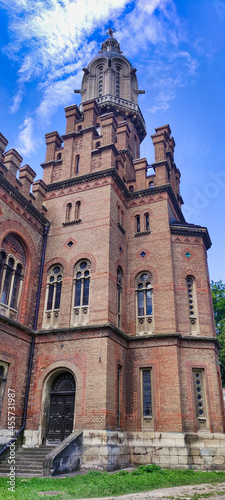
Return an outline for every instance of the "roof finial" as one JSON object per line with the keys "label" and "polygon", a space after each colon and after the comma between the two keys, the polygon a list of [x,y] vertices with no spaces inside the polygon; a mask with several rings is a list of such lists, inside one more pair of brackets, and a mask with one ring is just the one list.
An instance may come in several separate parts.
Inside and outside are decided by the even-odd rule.
{"label": "roof finial", "polygon": [[108,36],[113,37],[113,33],[114,34],[116,30],[113,29],[109,27],[106,32],[106,35],[110,35]]}

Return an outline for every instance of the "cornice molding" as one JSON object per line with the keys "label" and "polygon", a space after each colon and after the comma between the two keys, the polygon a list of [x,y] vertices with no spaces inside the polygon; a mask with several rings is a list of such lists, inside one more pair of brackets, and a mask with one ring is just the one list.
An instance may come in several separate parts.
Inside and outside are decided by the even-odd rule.
{"label": "cornice molding", "polygon": [[180,221],[185,223],[185,220],[170,184],[163,185],[149,188],[142,190],[131,192],[129,192],[126,186],[117,172],[115,168],[111,168],[106,170],[102,170],[94,172],[73,178],[53,183],[48,185],[48,191],[51,191],[65,189],[72,186],[109,177],[113,178],[123,194],[127,200],[139,199],[143,197],[151,196],[155,194],[167,192],[169,196]]}
{"label": "cornice molding", "polygon": [[207,251],[211,246],[212,245],[210,237],[208,231],[206,227],[197,226],[189,224],[186,225],[170,223],[170,228],[171,234],[181,235],[185,236],[202,237]]}

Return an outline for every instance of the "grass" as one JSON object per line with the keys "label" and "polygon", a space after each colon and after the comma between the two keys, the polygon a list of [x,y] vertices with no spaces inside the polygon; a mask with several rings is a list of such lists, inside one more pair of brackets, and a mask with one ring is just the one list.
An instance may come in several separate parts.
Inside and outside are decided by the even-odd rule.
{"label": "grass", "polygon": [[[52,498],[59,500],[70,500],[78,498],[114,496],[137,492],[148,491],[154,489],[184,485],[205,484],[211,484],[220,483],[225,481],[225,472],[207,472],[188,470],[162,470],[159,466],[153,465],[148,465],[144,466],[140,466],[132,472],[122,471],[113,474],[105,472],[91,471],[84,475],[62,478],[36,478],[26,479],[16,478],[16,482],[15,493],[8,491],[9,484],[7,482],[7,478],[0,478],[0,500],[12,499],[29,500],[38,500]],[[56,495],[52,496],[48,496],[42,493],[51,491],[60,492]]]}

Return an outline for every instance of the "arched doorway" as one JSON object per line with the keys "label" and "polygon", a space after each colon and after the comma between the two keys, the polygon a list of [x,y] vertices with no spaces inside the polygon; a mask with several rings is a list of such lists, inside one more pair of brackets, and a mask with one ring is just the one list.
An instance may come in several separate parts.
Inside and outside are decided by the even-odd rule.
{"label": "arched doorway", "polygon": [[58,443],[64,440],[73,430],[74,413],[75,395],[75,381],[73,375],[69,372],[63,372],[56,376],[52,383],[50,393],[50,400],[48,421],[47,434],[47,441],[50,443]]}

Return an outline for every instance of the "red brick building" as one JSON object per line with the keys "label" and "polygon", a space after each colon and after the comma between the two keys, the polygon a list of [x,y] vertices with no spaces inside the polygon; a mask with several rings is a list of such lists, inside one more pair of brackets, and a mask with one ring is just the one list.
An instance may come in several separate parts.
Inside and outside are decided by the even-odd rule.
{"label": "red brick building", "polygon": [[207,229],[186,222],[181,210],[180,173],[174,161],[174,142],[169,125],[159,127],[152,136],[155,152],[155,161],[150,167],[145,158],[140,158],[140,144],[146,135],[145,122],[137,102],[139,92],[136,71],[120,50],[119,44],[110,32],[99,53],[85,69],[81,87],[81,106],[72,105],[66,108],[66,132],[62,137],[56,131],[46,134],[46,157],[43,165],[43,180],[34,182],[35,173],[29,165],[21,166],[22,158],[15,149],[5,152],[7,140],[0,135],[0,181],[1,209],[0,213],[1,287],[0,293],[1,335],[0,342],[1,420],[0,443],[5,444],[10,437],[7,425],[7,388],[16,390],[16,430],[22,426],[27,380],[30,381],[26,423],[22,431],[24,447],[37,447],[47,444],[58,445],[74,431],[82,431],[83,447],[79,458],[83,467],[115,468],[130,463],[158,463],[165,466],[224,467],[225,448],[223,399],[207,263],[207,250],[211,244]]}

